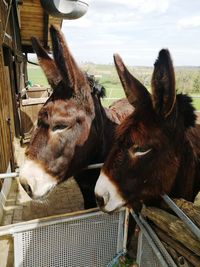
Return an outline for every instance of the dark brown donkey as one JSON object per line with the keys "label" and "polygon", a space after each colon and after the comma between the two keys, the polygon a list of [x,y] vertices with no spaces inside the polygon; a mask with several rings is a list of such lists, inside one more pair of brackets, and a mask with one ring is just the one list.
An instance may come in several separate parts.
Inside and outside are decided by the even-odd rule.
{"label": "dark brown donkey", "polygon": [[60,31],[56,29],[52,26],[50,30],[52,42],[54,59],[52,59],[42,47],[37,40],[33,38],[33,47],[38,57],[39,62],[50,84],[53,89],[53,93],[39,112],[37,126],[32,136],[29,147],[26,152],[26,160],[20,171],[20,182],[29,195],[33,198],[40,198],[47,194],[54,186],[73,175],[78,183],[83,194],[86,209],[96,205],[94,194],[94,187],[99,174],[99,170],[82,170],[90,164],[103,162],[109,151],[113,142],[114,130],[117,124],[133,111],[133,108],[126,99],[119,101],[109,109],[104,109],[101,104],[100,98],[103,93],[102,88],[93,81],[90,77],[86,77],[78,67],[69,50]]}
{"label": "dark brown donkey", "polygon": [[158,58],[155,63],[152,79],[152,96],[140,82],[129,73],[122,60],[118,55],[114,56],[115,64],[122,84],[129,102],[133,105],[135,109],[132,114],[125,119],[117,128],[116,135],[116,141],[103,167],[95,188],[95,191],[99,205],[105,212],[110,212],[126,204],[135,207],[139,203],[155,200],[164,192],[169,194],[173,197],[182,197],[188,200],[193,200],[195,196],[200,189],[200,125],[195,124],[196,117],[192,106],[190,97],[182,94],[176,94],[175,85],[175,76],[172,61],[168,50],[164,49],[160,51]]}

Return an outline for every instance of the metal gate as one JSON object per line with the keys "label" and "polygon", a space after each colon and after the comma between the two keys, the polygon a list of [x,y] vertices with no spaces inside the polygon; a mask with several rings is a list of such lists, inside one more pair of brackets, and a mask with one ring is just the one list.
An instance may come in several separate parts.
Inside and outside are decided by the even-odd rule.
{"label": "metal gate", "polygon": [[12,234],[14,241],[14,257],[15,267],[71,267],[105,267],[114,258],[116,254],[123,251],[126,246],[126,240],[124,240],[127,223],[125,223],[126,213],[124,209],[109,215],[99,211],[82,212],[78,215],[68,214],[30,221],[11,225],[9,230],[4,231],[5,227],[1,227],[0,234]]}
{"label": "metal gate", "polygon": [[[10,234],[14,237],[14,255],[15,267],[79,267],[104,267],[108,265],[116,255],[126,251],[126,245],[128,222],[128,209],[124,209],[109,215],[96,210],[86,211],[73,214],[65,214],[21,223],[0,228],[0,236]],[[155,233],[142,216],[138,216],[131,210],[130,212],[141,230],[138,245],[137,261],[140,267],[176,267],[176,265]],[[200,230],[191,221],[173,202],[167,195],[162,195],[163,199],[186,224],[189,228],[197,237],[200,241]],[[17,177],[18,172],[7,174],[0,174],[0,178]],[[101,167],[101,164],[89,166],[91,168]]]}

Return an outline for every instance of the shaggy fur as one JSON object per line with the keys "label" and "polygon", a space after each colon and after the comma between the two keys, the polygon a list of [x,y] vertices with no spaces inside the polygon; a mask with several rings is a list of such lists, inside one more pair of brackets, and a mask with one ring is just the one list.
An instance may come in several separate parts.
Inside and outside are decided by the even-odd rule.
{"label": "shaggy fur", "polygon": [[[133,207],[140,203],[152,201],[160,197],[163,192],[167,193],[173,197],[181,197],[191,201],[200,189],[200,126],[195,124],[196,116],[191,102],[191,98],[182,94],[176,95],[175,86],[175,79],[173,66],[169,51],[162,49],[155,64],[152,79],[152,95],[150,95],[145,87],[130,74],[119,56],[115,60],[116,67],[121,81],[128,99],[135,109],[133,113],[126,118],[117,128],[116,133],[116,141],[103,167],[103,171],[117,188],[127,203]],[[147,154],[136,156],[141,152],[151,150]]]}
{"label": "shaggy fur", "polygon": [[40,164],[45,172],[53,176],[57,183],[61,183],[71,176],[74,176],[79,185],[84,197],[85,204],[85,208],[90,208],[96,206],[94,194],[94,187],[99,174],[99,170],[84,170],[89,164],[96,163],[100,163],[104,161],[112,145],[115,127],[119,123],[129,114],[133,111],[133,107],[125,100],[116,102],[118,109],[104,109],[101,104],[100,97],[105,96],[105,89],[100,85],[90,76],[83,73],[78,67],[69,50],[61,32],[52,26],[50,30],[52,40],[54,60],[51,58],[34,37],[33,42],[33,47],[38,57],[40,65],[46,74],[47,78],[53,89],[53,93],[38,114],[38,120],[37,127],[33,134],[28,148],[26,152],[26,157]]}

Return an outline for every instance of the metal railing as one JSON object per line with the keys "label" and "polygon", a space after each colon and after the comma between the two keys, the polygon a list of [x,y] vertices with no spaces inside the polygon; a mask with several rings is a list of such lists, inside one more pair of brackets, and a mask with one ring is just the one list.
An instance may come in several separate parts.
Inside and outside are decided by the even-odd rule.
{"label": "metal railing", "polygon": [[[19,169],[16,169],[15,172],[7,173],[0,173],[0,179],[15,178],[17,178],[19,175]],[[99,163],[95,164],[92,164],[86,167],[85,169],[92,169],[101,168],[103,165],[103,163]]]}
{"label": "metal railing", "polygon": [[[130,210],[130,212],[133,217],[140,228],[146,239],[148,243],[152,249],[154,253],[163,267],[167,267],[168,266],[173,267],[177,266],[172,259],[153,230],[143,217],[141,215],[139,216],[135,214],[133,210]],[[168,195],[164,194],[161,196],[165,202],[177,215],[187,226],[196,237],[200,240],[200,230],[173,201]],[[19,176],[19,171],[17,168],[16,172],[8,173],[4,173],[0,174],[0,179],[15,178]],[[99,163],[97,164],[93,164],[88,166],[86,169],[92,169],[101,168],[103,165],[103,163]],[[7,230],[9,229],[5,229],[5,231]]]}

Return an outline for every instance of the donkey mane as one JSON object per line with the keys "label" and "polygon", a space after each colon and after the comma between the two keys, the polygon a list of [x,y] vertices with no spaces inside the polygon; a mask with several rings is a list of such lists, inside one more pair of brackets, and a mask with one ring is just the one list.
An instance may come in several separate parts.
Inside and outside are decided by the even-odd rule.
{"label": "donkey mane", "polygon": [[106,97],[106,88],[102,85],[101,85],[97,79],[95,79],[94,75],[92,75],[86,72],[85,74],[88,81],[91,89],[91,93],[94,95],[96,95],[100,98],[102,98]]}
{"label": "donkey mane", "polygon": [[192,104],[192,98],[187,95],[180,93],[182,94],[177,94],[177,103],[179,111],[180,114],[181,112],[183,119],[184,117],[184,122],[185,128],[194,127],[197,117],[195,113],[195,109],[193,105]]}
{"label": "donkey mane", "polygon": [[[88,74],[90,73],[85,72],[84,74],[89,85],[91,90],[91,94],[94,95],[95,95],[99,98],[104,98],[106,95],[106,88],[102,85],[101,85],[97,79],[95,79],[94,75]],[[65,98],[68,99],[69,99],[74,96],[70,90],[65,90],[65,83],[62,79],[56,86],[54,92],[53,90],[52,94],[47,101],[47,102]]]}

